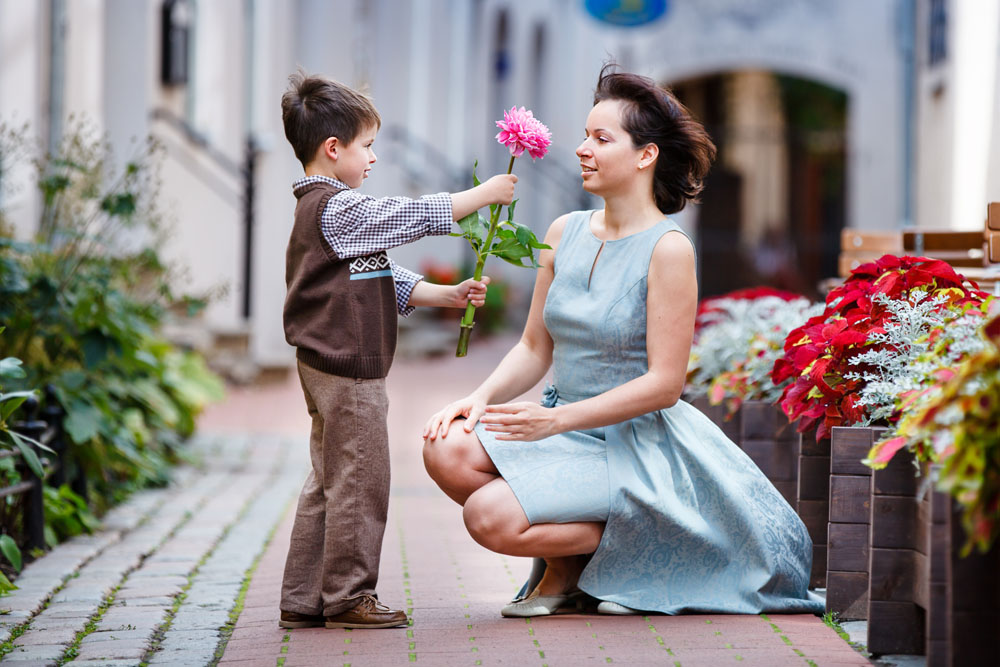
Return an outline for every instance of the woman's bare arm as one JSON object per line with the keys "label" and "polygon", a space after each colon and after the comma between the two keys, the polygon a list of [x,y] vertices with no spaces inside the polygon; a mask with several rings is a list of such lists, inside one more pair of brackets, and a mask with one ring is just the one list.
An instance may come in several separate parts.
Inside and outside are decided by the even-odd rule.
{"label": "woman's bare arm", "polygon": [[568,216],[564,215],[553,222],[545,236],[545,243],[553,248],[540,251],[539,262],[542,266],[537,272],[529,313],[521,339],[505,356],[494,370],[481,385],[468,396],[452,403],[431,417],[425,426],[423,435],[432,439],[439,434],[444,435],[452,421],[460,416],[466,417],[465,430],[471,431],[488,403],[502,403],[518,396],[528,390],[544,377],[551,364],[553,342],[543,322],[542,315],[549,287],[554,277],[553,266],[556,250]]}
{"label": "woman's bare arm", "polygon": [[498,432],[498,440],[537,440],[559,432],[599,427],[621,422],[643,414],[672,406],[679,400],[684,385],[697,305],[697,290],[693,249],[687,238],[678,233],[669,233],[662,236],[652,254],[647,283],[647,350],[649,369],[644,375],[594,397],[550,409],[526,402],[489,406],[482,420],[488,430]]}

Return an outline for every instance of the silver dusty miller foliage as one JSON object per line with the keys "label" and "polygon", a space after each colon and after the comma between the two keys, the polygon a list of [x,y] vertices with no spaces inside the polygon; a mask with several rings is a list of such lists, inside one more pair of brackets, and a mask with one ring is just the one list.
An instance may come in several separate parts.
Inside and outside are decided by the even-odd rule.
{"label": "silver dusty miller foliage", "polygon": [[[848,372],[844,378],[863,381],[857,404],[865,408],[866,418],[862,425],[889,419],[899,407],[901,396],[907,392],[925,389],[934,383],[933,373],[942,368],[954,367],[966,356],[985,349],[987,342],[980,334],[982,319],[974,314],[940,308],[948,299],[942,295],[929,297],[925,290],[913,289],[906,298],[890,299],[886,294],[875,294],[873,301],[885,305],[891,316],[884,327],[885,333],[872,331],[866,342],[874,348],[853,357],[850,364],[866,367],[859,372]],[[942,335],[934,343],[929,340],[931,332],[937,328],[942,328]]]}
{"label": "silver dusty miller foliage", "polygon": [[789,332],[802,324],[809,318],[822,312],[825,304],[814,304],[804,298],[787,301],[777,297],[765,296],[754,299],[717,299],[711,304],[719,310],[702,315],[703,324],[691,349],[687,395],[692,398],[707,394],[712,381],[721,374],[740,367],[747,372],[751,391],[745,398],[772,401],[780,397],[781,389],[772,383],[770,373],[776,359],[783,354],[783,343]]}

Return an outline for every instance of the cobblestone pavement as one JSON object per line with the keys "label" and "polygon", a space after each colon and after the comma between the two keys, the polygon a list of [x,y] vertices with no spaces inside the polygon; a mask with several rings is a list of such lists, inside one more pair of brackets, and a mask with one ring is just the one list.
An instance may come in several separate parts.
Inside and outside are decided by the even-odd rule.
{"label": "cobblestone pavement", "polygon": [[508,337],[474,345],[466,359],[397,360],[389,379],[393,485],[379,587],[381,600],[410,614],[409,627],[384,630],[278,629],[278,592],[291,524],[292,504],[306,473],[308,422],[296,380],[266,388],[233,390],[227,402],[208,411],[201,423],[204,434],[191,443],[203,465],[181,469],[172,487],[140,493],[107,516],[100,534],[70,541],[24,569],[14,595],[0,600],[0,641],[13,637],[14,649],[4,657],[4,664],[169,665],[241,664],[274,667],[301,665],[513,665],[550,666],[588,664],[662,665],[867,665],[866,661],[814,616],[733,616],[717,615],[616,617],[575,614],[528,620],[502,619],[497,612],[524,580],[531,562],[494,554],[476,545],[463,528],[460,508],[440,493],[422,470],[419,429],[429,413],[478,384],[513,341]]}

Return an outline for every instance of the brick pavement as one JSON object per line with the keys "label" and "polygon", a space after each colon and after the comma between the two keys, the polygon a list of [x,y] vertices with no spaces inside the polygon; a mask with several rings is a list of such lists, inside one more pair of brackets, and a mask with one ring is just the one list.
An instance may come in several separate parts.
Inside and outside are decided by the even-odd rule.
{"label": "brick pavement", "polygon": [[[445,357],[424,361],[397,361],[389,377],[390,431],[393,480],[389,519],[383,551],[379,593],[385,603],[406,609],[412,620],[407,628],[381,630],[278,629],[277,622],[280,580],[292,517],[286,516],[264,555],[247,592],[244,607],[220,663],[267,667],[324,665],[383,666],[419,663],[436,666],[465,665],[583,665],[596,664],[713,666],[718,665],[865,665],[870,664],[814,616],[750,616],[718,615],[617,617],[575,614],[528,620],[500,618],[498,609],[516,592],[531,566],[529,560],[496,555],[476,545],[463,528],[460,508],[439,492],[422,469],[419,431],[426,417],[448,400],[466,393],[487,374],[514,340],[508,337],[473,346],[465,360]],[[221,413],[209,417],[223,426]],[[535,399],[540,393],[538,387],[528,394]]]}
{"label": "brick pavement", "polygon": [[200,424],[205,433],[190,444],[204,465],[179,469],[173,486],[139,493],[107,516],[100,534],[73,539],[27,567],[17,581],[21,589],[0,602],[0,642],[14,635],[14,649],[2,658],[10,665],[171,665],[242,664],[275,667],[299,665],[535,665],[617,664],[638,665],[863,665],[869,663],[813,616],[664,616],[612,617],[576,614],[529,620],[502,619],[497,612],[528,573],[530,561],[493,554],[475,544],[463,529],[460,509],[436,489],[421,468],[419,431],[425,417],[449,399],[467,392],[490,370],[513,340],[508,338],[473,345],[469,357],[397,362],[389,380],[393,485],[379,590],[385,603],[406,608],[412,619],[408,627],[388,630],[282,630],[277,627],[279,585],[290,529],[290,508],[306,473],[308,421],[295,378],[278,386],[233,390],[225,403],[208,410]]}

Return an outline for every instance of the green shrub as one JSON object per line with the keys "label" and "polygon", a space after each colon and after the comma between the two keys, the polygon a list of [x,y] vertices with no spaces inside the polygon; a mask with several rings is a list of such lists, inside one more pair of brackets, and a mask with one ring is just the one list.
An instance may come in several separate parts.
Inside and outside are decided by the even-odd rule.
{"label": "green shrub", "polygon": [[[110,146],[84,123],[75,123],[56,155],[35,160],[43,206],[38,237],[31,243],[0,237],[0,324],[7,326],[0,351],[23,360],[23,387],[54,386],[57,399],[66,412],[65,425],[72,459],[85,475],[98,513],[133,489],[168,482],[170,465],[177,462],[182,441],[194,431],[196,416],[207,401],[222,397],[222,385],[195,353],[176,348],[157,333],[170,307],[180,302],[190,310],[205,304],[198,299],[176,297],[169,285],[173,277],[154,249],[165,239],[158,207],[158,147],[148,142],[136,158],[117,171],[112,166]],[[60,539],[90,525],[85,510],[67,490],[47,489],[46,498],[51,534]],[[25,154],[23,132],[6,132],[0,136],[0,171],[6,158]]]}

